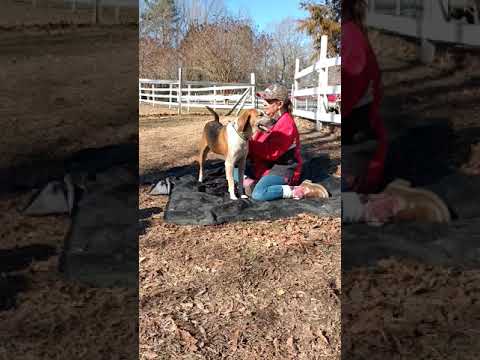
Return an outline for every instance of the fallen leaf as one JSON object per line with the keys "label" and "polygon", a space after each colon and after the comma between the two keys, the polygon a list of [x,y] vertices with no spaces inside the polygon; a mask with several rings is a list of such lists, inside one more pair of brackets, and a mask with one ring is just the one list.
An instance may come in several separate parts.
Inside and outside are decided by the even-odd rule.
{"label": "fallen leaf", "polygon": [[151,360],[157,359],[158,357],[158,355],[154,352],[150,351],[146,351],[144,352],[143,352],[139,355],[143,355],[146,359]]}
{"label": "fallen leaf", "polygon": [[198,348],[196,344],[198,343],[198,340],[194,337],[187,331],[182,329],[179,329],[179,333],[185,343],[185,344],[189,351],[194,352],[195,352],[199,349]]}
{"label": "fallen leaf", "polygon": [[294,344],[294,340],[292,336],[290,336],[287,340],[287,345],[289,353],[294,354],[296,353],[295,345]]}
{"label": "fallen leaf", "polygon": [[240,331],[238,328],[234,333],[231,341],[231,345],[230,349],[232,353],[235,353],[237,349],[238,345],[238,341],[240,337]]}

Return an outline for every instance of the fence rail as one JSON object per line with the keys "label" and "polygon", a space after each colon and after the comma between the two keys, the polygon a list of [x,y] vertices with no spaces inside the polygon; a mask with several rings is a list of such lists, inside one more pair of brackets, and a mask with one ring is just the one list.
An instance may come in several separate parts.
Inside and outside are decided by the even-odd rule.
{"label": "fence rail", "polygon": [[17,26],[18,24],[29,25],[36,25],[62,23],[89,24],[125,24],[138,22],[138,2],[131,0],[116,1],[114,0],[4,0],[2,3],[2,12],[9,15],[0,20],[0,25],[5,26]]}
{"label": "fence rail", "polygon": [[176,107],[180,114],[185,107],[189,112],[191,108],[195,108],[209,106],[215,109],[230,109],[236,106],[238,107],[237,112],[242,108],[256,108],[255,93],[255,76],[252,72],[250,83],[217,83],[201,81],[182,81],[182,70],[179,68],[179,73],[178,80],[161,80],[139,79],[139,101],[145,103],[156,105],[166,105],[170,108]]}
{"label": "fence rail", "polygon": [[[210,106],[215,109],[230,109],[237,106],[237,114],[241,108],[258,108],[260,104],[256,101],[255,96],[256,89],[255,74],[251,73],[251,83],[216,83],[201,81],[182,81],[182,69],[179,69],[178,80],[163,80],[139,79],[139,102],[154,105],[166,105],[170,108],[177,108],[180,114],[185,107],[189,112],[190,108]],[[327,36],[322,36],[320,56],[319,60],[312,65],[300,70],[300,63],[297,59],[291,96],[293,100],[294,107],[293,114],[316,122],[318,129],[322,123],[341,124],[341,114],[333,112],[328,103],[328,95],[341,95],[341,85],[332,86],[328,84],[329,69],[341,65],[341,57],[327,58],[327,46],[328,40]],[[305,82],[305,78],[318,75],[314,82],[317,86],[312,86],[312,83]],[[307,84],[302,88],[301,83]]]}
{"label": "fence rail", "polygon": [[367,24],[372,27],[389,31],[403,35],[436,42],[440,42],[455,43],[470,46],[480,46],[480,26],[478,18],[478,9],[474,0],[461,2],[473,9],[474,24],[470,24],[463,20],[455,20],[450,15],[450,10],[453,7],[459,8],[460,4],[457,0],[421,0],[408,2],[404,0],[369,0],[367,16]]}
{"label": "fence rail", "polygon": [[[321,39],[320,58],[315,64],[309,66],[304,69],[300,70],[300,62],[297,58],[292,93],[294,107],[293,115],[299,116],[316,121],[318,129],[324,123],[341,124],[341,114],[330,111],[328,103],[328,95],[341,95],[341,85],[331,86],[328,85],[328,76],[329,68],[341,65],[341,57],[327,58],[327,51],[328,37],[323,35]],[[300,82],[302,78],[318,73],[318,85],[314,87],[308,87],[300,88]]]}

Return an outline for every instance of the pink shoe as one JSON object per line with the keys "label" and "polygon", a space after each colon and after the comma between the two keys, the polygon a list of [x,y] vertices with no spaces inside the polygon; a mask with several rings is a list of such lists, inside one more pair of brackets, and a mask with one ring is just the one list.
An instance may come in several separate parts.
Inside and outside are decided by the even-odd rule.
{"label": "pink shoe", "polygon": [[395,196],[390,195],[381,193],[381,194],[368,195],[368,200],[365,204],[364,221],[371,225],[375,225],[379,226],[392,219],[395,215],[401,208],[401,201]]}
{"label": "pink shoe", "polygon": [[292,190],[293,198],[297,200],[302,199],[305,197],[305,191],[303,187],[301,186],[294,186]]}
{"label": "pink shoe", "polygon": [[323,185],[319,184],[313,183],[309,180],[304,180],[299,186],[295,186],[292,191],[294,199],[304,199],[302,198],[311,199],[327,198],[330,196],[327,190]]}
{"label": "pink shoe", "polygon": [[243,183],[244,187],[250,186],[255,183],[255,180],[251,179],[252,178],[245,177]]}

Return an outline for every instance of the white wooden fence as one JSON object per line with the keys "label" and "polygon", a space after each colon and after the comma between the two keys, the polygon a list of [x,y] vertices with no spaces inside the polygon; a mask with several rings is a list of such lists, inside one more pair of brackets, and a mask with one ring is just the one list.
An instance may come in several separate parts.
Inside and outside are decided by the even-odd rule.
{"label": "white wooden fence", "polygon": [[[36,16],[36,12],[40,12],[44,15],[44,10],[49,9],[49,14],[50,20],[64,16],[61,20],[68,21],[70,17],[81,14],[87,11],[91,13],[91,21],[94,23],[112,23],[119,24],[123,21],[132,22],[132,12],[139,7],[137,0],[4,0],[2,7],[12,11],[12,9],[17,12],[22,10],[28,12],[22,16],[21,20],[29,19],[28,23],[35,22]],[[136,15],[135,20],[138,20],[138,15]],[[106,12],[108,15],[104,16]]]}
{"label": "white wooden fence", "polygon": [[[367,24],[372,27],[389,31],[403,35],[436,42],[441,42],[456,43],[471,46],[480,46],[480,25],[478,22],[478,8],[475,12],[476,24],[469,24],[464,21],[458,21],[449,17],[449,5],[458,7],[458,0],[368,0]],[[476,8],[475,0],[465,0],[465,4],[471,4],[472,8]]]}
{"label": "white wooden fence", "polygon": [[183,81],[181,68],[179,72],[178,80],[161,80],[139,79],[139,101],[145,103],[156,105],[166,105],[170,108],[176,107],[180,114],[185,107],[190,112],[190,108],[210,106],[214,109],[229,109],[238,104],[238,111],[242,108],[255,108],[255,74],[251,74],[251,83],[218,83],[202,81]]}
{"label": "white wooden fence", "polygon": [[[341,114],[336,114],[328,110],[328,102],[327,95],[334,95],[341,94],[341,85],[329,86],[328,81],[328,72],[331,67],[341,65],[341,57],[327,58],[327,48],[328,40],[327,36],[322,36],[321,41],[320,58],[316,63],[300,71],[300,63],[297,58],[296,64],[293,89],[292,93],[294,108],[293,114],[302,117],[316,121],[318,129],[322,123],[326,123],[341,124]],[[302,88],[300,87],[301,79],[312,75],[318,73],[318,86]]]}
{"label": "white wooden fence", "polygon": [[[181,68],[179,70],[178,80],[161,80],[139,79],[139,101],[146,104],[167,106],[171,108],[177,108],[178,113],[181,113],[183,108],[190,112],[190,108],[210,106],[215,109],[229,109],[237,105],[237,114],[241,108],[255,108],[259,106],[255,98],[256,87],[255,74],[251,74],[250,84],[232,83],[216,83],[200,81],[183,81]],[[294,79],[294,83],[291,94],[294,106],[293,115],[316,121],[318,129],[324,123],[341,124],[341,115],[329,110],[327,95],[341,95],[341,85],[329,86],[328,81],[329,68],[341,65],[341,57],[327,58],[327,46],[328,40],[327,36],[322,36],[320,56],[319,60],[312,65],[300,71],[300,63],[297,58]],[[318,75],[314,82],[318,86],[305,85],[302,89],[301,85],[306,83],[305,78]]]}

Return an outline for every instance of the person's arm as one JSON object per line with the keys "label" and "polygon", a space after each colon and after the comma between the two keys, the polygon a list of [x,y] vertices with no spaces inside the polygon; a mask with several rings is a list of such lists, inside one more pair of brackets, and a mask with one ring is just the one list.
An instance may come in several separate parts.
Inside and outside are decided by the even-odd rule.
{"label": "person's arm", "polygon": [[355,24],[348,22],[342,26],[341,44],[342,42],[341,50],[342,64],[341,68],[342,84],[342,95],[341,110],[342,116],[348,117],[364,94],[365,78],[365,70],[367,66],[367,55],[368,46],[364,36]]}
{"label": "person's arm", "polygon": [[267,161],[274,162],[287,152],[289,148],[294,142],[294,130],[292,124],[286,119],[278,122],[263,142],[252,140],[249,143],[249,154],[253,157]]}
{"label": "person's arm", "polygon": [[350,23],[342,26],[341,46],[342,71],[348,76],[357,76],[363,71],[366,66],[367,56],[366,50],[364,44],[364,40],[359,30],[354,24]]}

